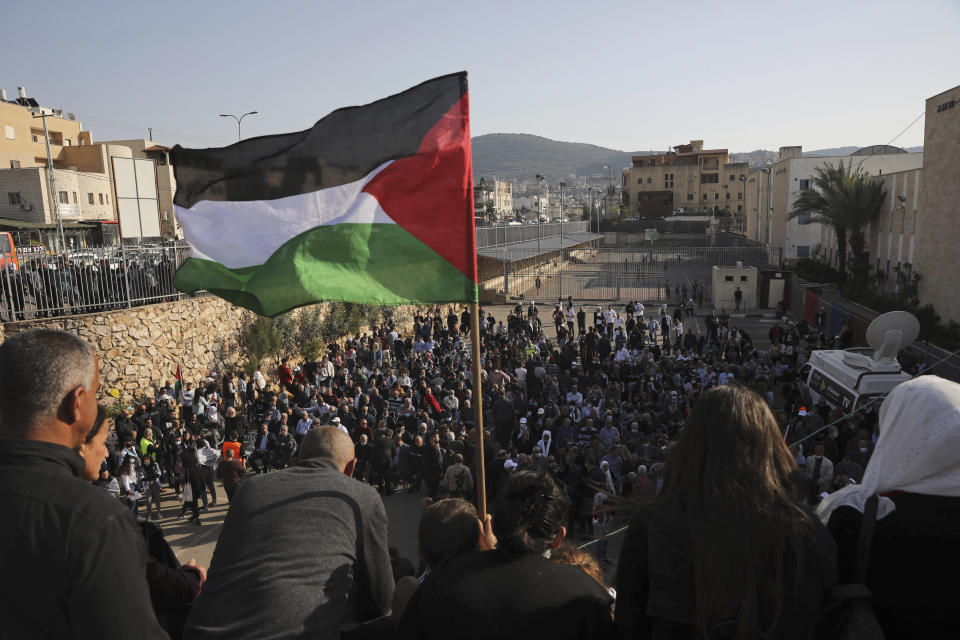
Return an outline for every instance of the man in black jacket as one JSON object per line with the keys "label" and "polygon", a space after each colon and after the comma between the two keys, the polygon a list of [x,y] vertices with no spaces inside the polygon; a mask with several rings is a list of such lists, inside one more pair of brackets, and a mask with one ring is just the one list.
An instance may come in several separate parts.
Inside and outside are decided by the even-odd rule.
{"label": "man in black jacket", "polygon": [[[355,466],[354,447],[348,436],[332,426],[309,430],[302,442],[297,465],[277,472],[245,479],[233,498],[204,587],[187,622],[185,638],[279,637],[336,638],[341,627],[378,618],[389,613],[394,584],[387,544],[387,517],[381,500],[374,489],[351,478]],[[238,603],[257,603],[242,608],[243,614],[238,614]],[[304,544],[304,540],[317,540],[318,544]]]}
{"label": "man in black jacket", "polygon": [[0,529],[0,548],[16,551],[3,554],[0,570],[8,578],[0,589],[0,615],[4,638],[168,638],[153,613],[145,575],[147,557],[141,535],[130,511],[101,490],[79,479],[85,464],[77,452],[96,419],[98,379],[96,356],[88,344],[73,334],[51,330],[33,330],[12,335],[0,347],[0,507],[4,516]]}

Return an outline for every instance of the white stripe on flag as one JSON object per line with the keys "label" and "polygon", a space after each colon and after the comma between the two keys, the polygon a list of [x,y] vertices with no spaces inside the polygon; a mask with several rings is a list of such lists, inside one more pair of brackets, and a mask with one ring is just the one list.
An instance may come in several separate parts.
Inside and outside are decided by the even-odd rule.
{"label": "white stripe on flag", "polygon": [[393,161],[388,161],[360,180],[318,191],[272,200],[250,201],[199,201],[190,209],[174,206],[175,214],[195,257],[215,261],[229,268],[240,268],[262,264],[286,242],[304,232],[319,226],[353,223],[368,224],[375,223],[396,224],[383,210],[375,198],[362,190],[370,180]]}

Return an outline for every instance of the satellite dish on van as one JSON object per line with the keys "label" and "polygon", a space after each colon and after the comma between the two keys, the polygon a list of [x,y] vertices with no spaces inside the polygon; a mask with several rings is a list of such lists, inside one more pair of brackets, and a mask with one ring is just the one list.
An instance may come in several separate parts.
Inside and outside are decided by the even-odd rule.
{"label": "satellite dish on van", "polygon": [[866,332],[866,340],[869,346],[874,349],[873,359],[879,361],[890,361],[894,359],[899,351],[913,343],[919,335],[920,327],[918,319],[910,313],[905,311],[893,311],[881,315],[872,321]]}

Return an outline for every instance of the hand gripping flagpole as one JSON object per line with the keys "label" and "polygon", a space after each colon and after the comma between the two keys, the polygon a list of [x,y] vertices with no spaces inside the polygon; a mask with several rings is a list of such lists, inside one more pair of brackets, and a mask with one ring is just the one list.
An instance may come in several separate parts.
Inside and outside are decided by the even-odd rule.
{"label": "hand gripping flagpole", "polygon": [[485,521],[486,515],[486,495],[485,472],[484,439],[482,400],[481,355],[480,357],[479,303],[475,300],[471,305],[471,336],[472,358],[472,395],[474,418],[474,434],[476,457],[476,475],[475,482],[477,494],[477,509],[481,521]]}

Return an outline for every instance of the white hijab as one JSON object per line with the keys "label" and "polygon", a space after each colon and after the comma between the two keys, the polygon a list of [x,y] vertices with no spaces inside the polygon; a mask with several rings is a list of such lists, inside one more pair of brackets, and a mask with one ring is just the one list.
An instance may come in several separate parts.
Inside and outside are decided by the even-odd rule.
{"label": "white hijab", "polygon": [[544,430],[540,439],[535,446],[539,447],[544,457],[549,456],[549,451],[552,445],[553,440],[552,438],[552,434],[550,430]]}
{"label": "white hijab", "polygon": [[616,490],[609,467],[609,463],[605,460],[600,463],[601,472],[604,479],[604,488],[608,491],[610,495],[616,495]]}
{"label": "white hijab", "polygon": [[[880,434],[872,456],[868,463],[861,484],[847,486],[825,498],[816,509],[818,515],[825,523],[833,510],[841,506],[851,506],[862,512],[867,499],[875,493],[882,494],[897,490],[929,495],[960,497],[960,385],[935,376],[921,376],[896,387],[888,394],[879,411]],[[896,509],[890,498],[880,497],[877,519],[884,517]]]}

